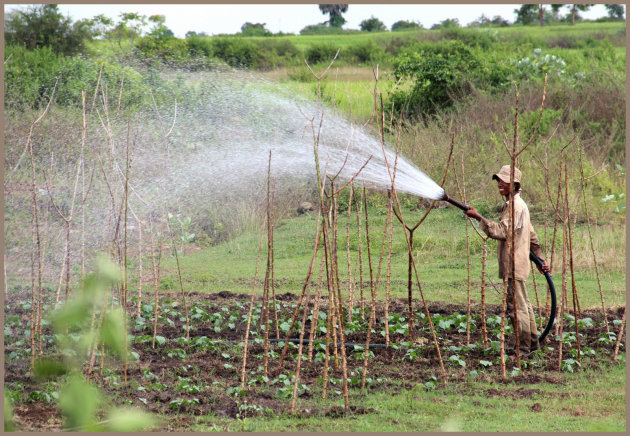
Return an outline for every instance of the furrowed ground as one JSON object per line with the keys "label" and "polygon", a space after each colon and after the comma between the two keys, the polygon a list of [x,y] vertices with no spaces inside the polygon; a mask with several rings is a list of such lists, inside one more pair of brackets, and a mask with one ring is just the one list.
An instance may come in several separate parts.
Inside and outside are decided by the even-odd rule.
{"label": "furrowed ground", "polygon": [[[500,312],[498,293],[489,287],[487,309],[488,343],[483,342],[478,277],[473,280],[469,341],[467,337],[466,270],[452,278],[443,265],[450,262],[446,252],[427,251],[425,296],[438,339],[446,374],[445,384],[421,299],[414,294],[416,336],[409,341],[404,255],[393,259],[392,296],[388,306],[389,348],[385,348],[385,294],[379,289],[364,389],[361,389],[367,331],[370,314],[370,287],[366,279],[362,305],[357,281],[352,319],[345,324],[350,412],[344,410],[340,347],[335,355],[331,341],[326,399],[322,399],[328,306],[327,289],[323,288],[316,307],[317,276],[313,276],[304,338],[311,338],[313,314],[318,320],[311,342],[304,343],[295,413],[290,412],[299,347],[297,341],[290,342],[282,370],[279,366],[280,354],[297,304],[308,259],[300,257],[300,249],[287,249],[309,233],[316,217],[308,216],[288,220],[276,229],[276,311],[271,310],[269,358],[265,374],[262,279],[259,275],[249,341],[245,390],[240,389],[243,343],[252,290],[255,257],[245,241],[258,235],[244,235],[224,245],[187,254],[181,259],[187,298],[186,308],[176,287],[177,279],[173,264],[167,261],[162,279],[155,347],[153,343],[154,297],[145,294],[137,317],[137,295],[130,300],[130,349],[136,360],[131,360],[125,383],[122,363],[109,355],[95,367],[93,379],[116,404],[139,406],[163,418],[158,428],[166,430],[235,431],[379,431],[442,430],[482,431],[625,430],[625,338],[621,343],[618,363],[612,359],[623,310],[621,293],[610,292],[615,283],[606,283],[608,334],[605,327],[596,287],[577,282],[583,309],[578,321],[581,356],[578,360],[574,316],[565,314],[561,342],[553,329],[542,350],[522,359],[522,372],[511,362],[506,362],[507,378],[502,380],[499,348]],[[61,430],[62,421],[56,403],[60,381],[46,381],[29,378],[29,299],[11,293],[5,309],[5,388],[14,403],[14,419],[21,430]],[[44,348],[53,354],[58,354],[50,326],[44,325]],[[440,219],[454,220],[453,211],[439,210],[428,234],[438,232]],[[289,337],[299,339],[302,311]],[[544,315],[544,290],[539,279],[536,288]],[[190,317],[190,340],[186,340],[185,309]],[[490,279],[498,283],[494,262]],[[239,263],[240,257],[250,257],[249,265]],[[302,251],[306,254],[313,246],[305,242]],[[560,276],[555,274],[556,287],[560,291]],[[375,228],[385,220],[381,217],[374,220]],[[502,418],[507,413],[514,417],[508,422]],[[230,262],[234,268],[223,268],[223,262]],[[464,235],[460,229],[451,242]],[[453,297],[439,299],[445,291]],[[464,281],[453,287],[450,281]],[[562,341],[562,360],[558,359]]]}

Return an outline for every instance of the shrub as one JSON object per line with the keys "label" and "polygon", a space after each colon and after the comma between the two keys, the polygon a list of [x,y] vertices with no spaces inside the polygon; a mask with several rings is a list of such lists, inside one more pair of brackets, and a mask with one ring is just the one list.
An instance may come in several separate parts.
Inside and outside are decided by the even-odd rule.
{"label": "shrub", "polygon": [[360,23],[360,27],[361,31],[374,32],[382,32],[387,30],[383,22],[377,18],[372,16],[368,19],[364,20]]}
{"label": "shrub", "polygon": [[433,113],[437,110],[452,105],[454,99],[481,70],[481,63],[469,48],[459,41],[444,41],[436,44],[424,44],[404,51],[395,60],[395,68],[394,75],[396,79],[405,78],[410,78],[413,83],[411,91],[403,91],[393,94],[395,114],[404,108],[407,115],[422,113]]}
{"label": "shrub", "polygon": [[300,30],[300,35],[319,35],[336,34],[340,34],[347,33],[340,27],[332,27],[325,24],[317,24],[315,25],[309,25]]}
{"label": "shrub", "polygon": [[307,50],[305,54],[307,61],[311,64],[326,62],[330,62],[334,57],[338,49],[334,44],[329,42],[327,43],[312,44]]}
{"label": "shrub", "polygon": [[147,57],[157,59],[170,65],[185,64],[189,59],[189,47],[186,40],[176,39],[176,38],[164,40],[153,37],[144,37],[137,43],[137,49]]}
{"label": "shrub", "polygon": [[420,29],[423,27],[420,23],[409,21],[404,20],[400,20],[392,24],[391,30],[392,32],[397,31]]}
{"label": "shrub", "polygon": [[348,48],[346,52],[347,53],[346,60],[349,56],[353,61],[360,63],[367,63],[382,60],[385,54],[384,49],[375,44],[373,40],[368,40],[358,44],[353,45]]}
{"label": "shrub", "polygon": [[250,40],[237,37],[216,37],[211,40],[214,56],[224,61],[232,67],[245,68],[255,68],[259,65],[261,56],[259,46]]}
{"label": "shrub", "polygon": [[210,57],[214,56],[214,50],[212,40],[210,37],[204,36],[192,35],[185,39],[189,52],[191,56],[195,57],[199,56]]}
{"label": "shrub", "polygon": [[22,47],[7,46],[7,55],[11,58],[5,65],[5,108],[12,109],[36,108],[46,104],[58,78],[59,80],[54,100],[60,105],[81,107],[81,91],[93,92],[97,83],[100,69],[103,64],[103,70],[100,82],[111,90],[118,90],[124,77],[124,90],[121,102],[123,108],[136,107],[144,101],[147,91],[143,76],[132,68],[123,66],[116,62],[104,61],[79,57],[70,58],[54,54],[50,48],[27,50]]}

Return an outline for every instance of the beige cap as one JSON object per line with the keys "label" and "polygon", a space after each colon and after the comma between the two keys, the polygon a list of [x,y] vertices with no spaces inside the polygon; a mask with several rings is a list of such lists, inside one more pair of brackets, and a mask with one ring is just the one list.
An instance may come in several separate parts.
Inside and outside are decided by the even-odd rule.
{"label": "beige cap", "polygon": [[[492,176],[493,180],[499,179],[505,183],[510,183],[510,171],[511,165],[504,165],[500,170],[500,171]],[[514,183],[520,183],[521,177],[521,171],[515,167],[514,170]]]}

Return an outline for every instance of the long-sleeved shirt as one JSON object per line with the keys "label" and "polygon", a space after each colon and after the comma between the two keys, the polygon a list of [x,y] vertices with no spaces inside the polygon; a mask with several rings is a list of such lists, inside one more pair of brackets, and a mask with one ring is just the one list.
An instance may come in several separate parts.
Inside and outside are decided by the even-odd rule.
{"label": "long-sleeved shirt", "polygon": [[[515,271],[514,278],[517,280],[526,280],[530,272],[530,267],[529,254],[530,250],[537,256],[542,258],[542,253],[538,238],[531,224],[529,211],[527,206],[518,193],[514,194],[514,201],[515,211],[514,215],[515,233],[514,237],[515,249]],[[480,222],[480,227],[490,238],[498,240],[499,278],[512,278],[510,260],[510,254],[507,249],[507,242],[509,227],[510,204],[507,200],[502,209],[499,222],[493,222],[484,218]]]}

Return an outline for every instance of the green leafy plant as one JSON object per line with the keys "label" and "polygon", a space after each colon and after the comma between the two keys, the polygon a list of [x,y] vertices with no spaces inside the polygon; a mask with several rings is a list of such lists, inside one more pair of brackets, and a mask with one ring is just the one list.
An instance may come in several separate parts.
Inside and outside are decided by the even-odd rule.
{"label": "green leafy plant", "polygon": [[52,373],[55,379],[62,368],[66,375],[58,396],[58,405],[64,417],[64,428],[72,430],[138,431],[152,426],[155,420],[149,415],[139,410],[123,408],[115,408],[107,410],[108,418],[104,421],[97,421],[107,403],[104,396],[96,386],[86,380],[81,371],[81,367],[87,356],[94,339],[102,341],[109,350],[119,357],[125,356],[124,337],[126,333],[121,312],[116,310],[107,311],[104,315],[102,327],[95,333],[91,332],[90,323],[93,310],[105,308],[109,291],[120,279],[120,271],[112,262],[105,258],[99,258],[97,272],[87,276],[82,289],[76,295],[53,314],[53,323],[59,348],[66,351],[64,361],[54,360],[40,361],[35,376],[50,378]]}

